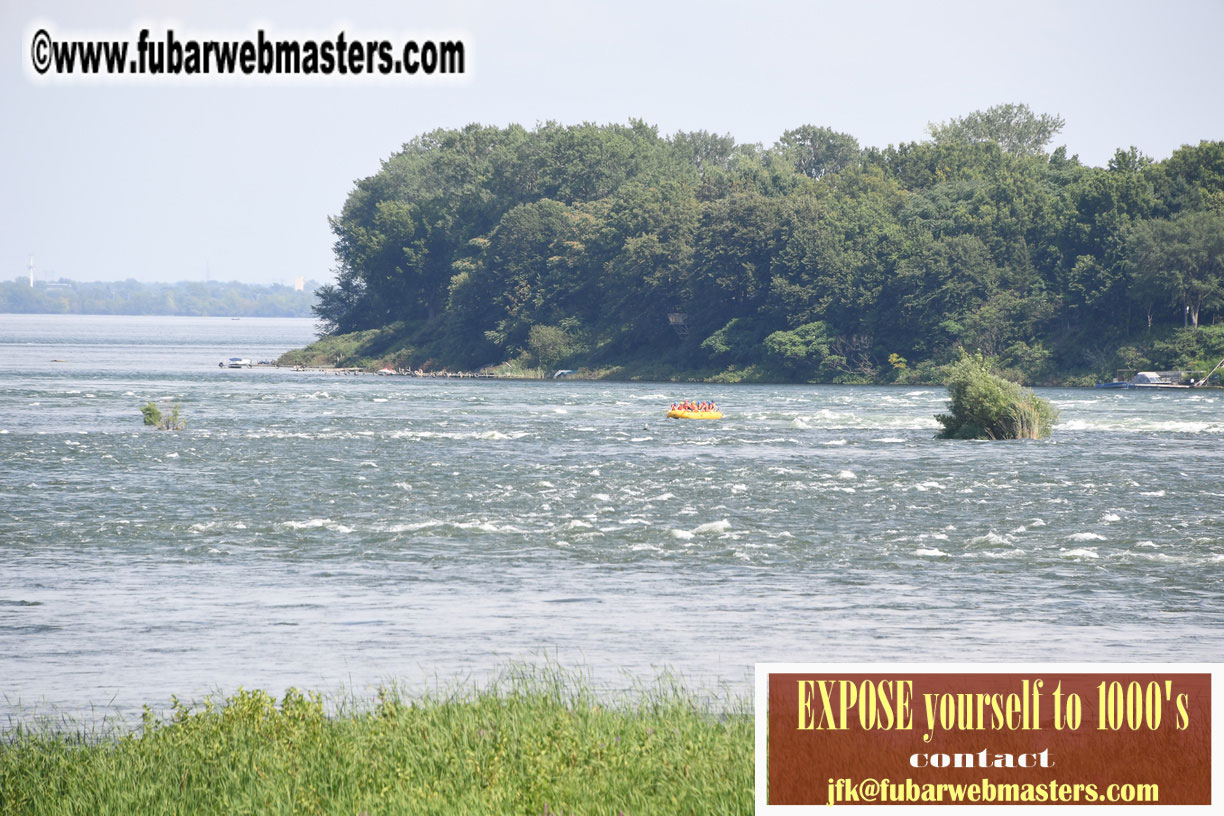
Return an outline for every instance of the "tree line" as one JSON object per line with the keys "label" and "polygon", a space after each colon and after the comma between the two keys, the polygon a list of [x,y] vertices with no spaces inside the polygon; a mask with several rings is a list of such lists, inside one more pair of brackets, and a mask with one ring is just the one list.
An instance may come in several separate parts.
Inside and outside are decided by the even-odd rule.
{"label": "tree line", "polygon": [[1125,366],[1147,367],[1203,357],[1224,346],[1224,333],[1213,328],[1224,306],[1224,141],[1184,146],[1162,161],[1120,148],[1104,167],[1087,167],[1063,147],[1049,149],[1064,121],[1021,105],[1003,105],[929,127],[929,139],[885,148],[862,147],[854,136],[811,125],[787,131],[769,148],[702,131],[663,136],[647,123],[445,128],[416,137],[355,187],[331,225],[336,237],[337,283],[320,288],[314,310],[329,335],[393,326],[394,343],[382,345],[405,363],[471,368],[521,358],[546,366],[658,366],[730,377],[849,382],[920,379],[963,349],[988,355],[1031,383]]}
{"label": "tree line", "polygon": [[311,317],[318,283],[311,281],[300,292],[289,286],[210,281],[206,282],[146,283],[132,279],[114,282],[77,282],[65,279],[50,282],[38,281],[32,288],[27,278],[0,282],[0,312],[33,314],[160,315],[249,317]]}

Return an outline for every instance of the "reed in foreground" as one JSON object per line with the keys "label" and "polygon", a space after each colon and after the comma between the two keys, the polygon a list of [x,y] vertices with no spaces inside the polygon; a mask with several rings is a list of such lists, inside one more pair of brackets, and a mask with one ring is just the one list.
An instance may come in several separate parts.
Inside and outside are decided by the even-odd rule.
{"label": "reed in foreground", "polygon": [[280,701],[262,691],[240,691],[222,702],[189,707],[177,702],[164,719],[146,711],[142,728],[118,737],[92,741],[72,734],[17,729],[0,743],[0,814],[119,814],[142,813],[227,814],[489,814],[734,814],[751,812],[753,791],[753,720],[741,703],[731,713],[716,711],[677,687],[659,687],[627,704],[604,705],[585,688],[552,681],[540,682],[539,675],[473,693],[408,700],[393,690],[382,690],[377,700],[329,715],[320,696],[289,690]]}

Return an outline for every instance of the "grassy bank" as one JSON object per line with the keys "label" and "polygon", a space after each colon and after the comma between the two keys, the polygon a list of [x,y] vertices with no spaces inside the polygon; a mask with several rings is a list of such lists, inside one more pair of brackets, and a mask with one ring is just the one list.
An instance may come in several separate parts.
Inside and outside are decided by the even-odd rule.
{"label": "grassy bank", "polygon": [[4,735],[0,750],[0,814],[278,814],[735,814],[752,812],[754,729],[743,704],[718,712],[683,690],[661,686],[621,705],[601,702],[584,685],[527,672],[478,692],[407,699],[389,690],[364,705],[347,704],[331,714],[320,697],[290,690],[280,701],[261,691],[241,691],[219,703],[175,707],[163,718],[146,712],[142,728],[121,736],[93,739],[77,734],[23,728]]}
{"label": "grassy bank", "polygon": [[[908,362],[895,355],[888,359],[865,356],[844,370],[813,370],[764,359],[750,348],[740,349],[735,363],[703,353],[692,338],[668,350],[642,349],[627,355],[579,352],[552,360],[546,366],[526,350],[512,359],[486,367],[494,376],[525,379],[548,378],[556,368],[576,370],[575,378],[624,381],[782,384],[803,383],[941,385],[946,381],[946,365],[956,361],[958,348],[946,348],[930,359]],[[1060,367],[1048,352],[1020,359],[1012,352],[998,356],[998,368],[1006,378],[1029,385],[1058,386],[1087,386],[1112,379],[1118,369],[1143,370],[1187,369],[1208,372],[1224,355],[1224,325],[1167,329],[1140,334],[1113,348],[1085,356],[1073,367]],[[277,361],[279,365],[360,367],[372,371],[385,367],[431,371],[463,369],[449,360],[444,342],[430,339],[429,324],[394,323],[381,329],[323,337],[307,347],[286,353]],[[1211,384],[1224,384],[1224,370],[1216,373]]]}

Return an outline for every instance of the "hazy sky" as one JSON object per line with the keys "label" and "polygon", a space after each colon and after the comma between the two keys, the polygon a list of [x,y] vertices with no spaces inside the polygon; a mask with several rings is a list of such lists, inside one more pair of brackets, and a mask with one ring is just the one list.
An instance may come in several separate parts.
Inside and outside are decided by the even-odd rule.
{"label": "hazy sky", "polygon": [[[1224,1],[1078,2],[716,2],[457,1],[233,2],[226,0],[75,2],[0,0],[0,280],[23,275],[31,251],[40,274],[83,280],[217,279],[267,283],[302,277],[329,280],[334,263],[327,217],[338,213],[355,180],[378,171],[380,162],[420,132],[469,124],[620,122],[639,117],[665,133],[702,129],[769,146],[786,130],[804,124],[830,126],[875,147],[922,139],[927,124],[1010,101],[1066,118],[1057,141],[1090,165],[1103,165],[1117,148],[1132,145],[1160,160],[1182,144],[1224,139]],[[362,38],[461,37],[467,49],[466,80],[235,82],[224,84],[34,84],[25,71],[33,22],[50,22],[60,34],[110,33],[132,40],[141,23],[244,40],[261,24],[272,35],[330,38],[343,29]]]}

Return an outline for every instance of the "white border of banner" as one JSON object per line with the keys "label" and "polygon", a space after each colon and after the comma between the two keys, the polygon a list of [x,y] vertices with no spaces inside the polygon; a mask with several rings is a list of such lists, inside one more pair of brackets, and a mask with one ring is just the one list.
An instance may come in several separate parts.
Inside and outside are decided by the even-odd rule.
{"label": "white border of banner", "polygon": [[[1117,673],[1210,673],[1213,709],[1211,726],[1212,776],[1211,789],[1212,805],[1071,804],[1035,804],[1031,806],[1053,814],[1065,808],[1074,813],[1116,813],[1124,810],[1132,813],[1207,814],[1216,812],[1224,803],[1224,770],[1221,766],[1224,734],[1224,664],[1214,663],[756,663],[755,668],[755,811],[764,816],[810,816],[830,813],[827,805],[768,805],[766,801],[767,787],[766,745],[768,692],[768,676],[777,673],[879,674],[898,673],[962,674]],[[912,813],[997,813],[1001,811],[1028,812],[1025,805],[1008,804],[980,805],[872,805],[845,805],[845,811],[862,815]]]}

